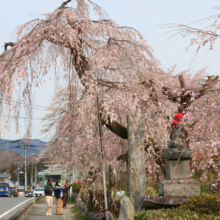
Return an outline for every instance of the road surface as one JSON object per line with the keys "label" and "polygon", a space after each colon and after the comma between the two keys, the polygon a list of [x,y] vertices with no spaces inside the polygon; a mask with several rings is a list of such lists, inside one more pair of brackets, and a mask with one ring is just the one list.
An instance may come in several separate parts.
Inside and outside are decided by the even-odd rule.
{"label": "road surface", "polygon": [[0,197],[0,219],[2,220],[6,220],[10,218],[11,217],[22,208],[29,202],[35,198],[33,197]]}

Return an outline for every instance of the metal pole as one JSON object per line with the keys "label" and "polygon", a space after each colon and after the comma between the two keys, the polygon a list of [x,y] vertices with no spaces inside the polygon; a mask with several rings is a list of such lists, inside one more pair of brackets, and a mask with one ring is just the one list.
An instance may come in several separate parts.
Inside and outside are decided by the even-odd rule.
{"label": "metal pole", "polygon": [[37,179],[37,165],[35,165],[35,187],[36,189]]}
{"label": "metal pole", "polygon": [[45,178],[44,165],[43,167],[43,177],[44,181],[43,182],[43,187],[45,184]]}
{"label": "metal pole", "polygon": [[27,172],[26,159],[26,146],[24,143],[24,152],[25,162],[24,160],[25,166],[25,191],[27,191]]}
{"label": "metal pole", "polygon": [[19,168],[19,160],[18,163],[18,173],[17,177],[18,187],[19,185],[19,171],[20,173]]}
{"label": "metal pole", "polygon": [[33,152],[32,154],[32,160],[31,173],[31,190],[33,190]]}
{"label": "metal pole", "polygon": [[115,178],[115,173],[114,175],[114,199],[116,197],[116,193],[115,186],[116,183]]}
{"label": "metal pole", "polygon": [[101,165],[103,180],[104,195],[105,211],[106,216],[106,220],[109,220],[109,216],[107,200],[106,187],[106,183],[105,172],[103,160],[104,159],[103,156],[104,152],[103,151],[102,142],[102,138],[101,121],[99,112],[98,101],[98,95],[96,95],[96,99],[97,115],[97,121],[99,136],[100,155],[101,161]]}
{"label": "metal pole", "polygon": [[110,206],[111,198],[111,165],[109,165],[109,204]]}

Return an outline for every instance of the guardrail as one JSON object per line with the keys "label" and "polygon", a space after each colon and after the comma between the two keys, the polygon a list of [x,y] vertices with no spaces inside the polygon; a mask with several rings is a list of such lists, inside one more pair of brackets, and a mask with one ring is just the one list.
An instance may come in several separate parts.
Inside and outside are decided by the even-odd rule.
{"label": "guardrail", "polygon": [[35,203],[43,197],[37,197],[39,198],[35,198],[34,202],[31,202],[27,204],[22,208],[18,212],[8,219],[9,220],[19,220],[25,217],[30,208],[32,207],[34,203]]}

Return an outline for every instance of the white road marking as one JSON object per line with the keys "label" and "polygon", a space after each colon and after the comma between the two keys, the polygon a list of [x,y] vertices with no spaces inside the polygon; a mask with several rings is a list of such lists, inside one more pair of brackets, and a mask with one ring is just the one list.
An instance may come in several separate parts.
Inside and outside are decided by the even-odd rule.
{"label": "white road marking", "polygon": [[0,216],[0,219],[4,216],[18,207],[23,204],[30,200],[31,200],[33,199],[29,199],[25,201],[16,206],[10,210],[6,212]]}

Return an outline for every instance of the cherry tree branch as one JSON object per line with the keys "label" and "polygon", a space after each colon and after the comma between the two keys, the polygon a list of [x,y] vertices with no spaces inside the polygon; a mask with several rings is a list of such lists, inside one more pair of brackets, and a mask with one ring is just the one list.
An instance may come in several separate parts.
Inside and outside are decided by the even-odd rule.
{"label": "cherry tree branch", "polygon": [[64,6],[68,4],[68,3],[72,1],[73,0],[68,0],[64,2],[63,2],[59,8],[59,9],[64,8]]}
{"label": "cherry tree branch", "polygon": [[12,42],[8,42],[4,44],[4,50],[7,51],[7,47],[10,46],[12,47],[16,44]]}

